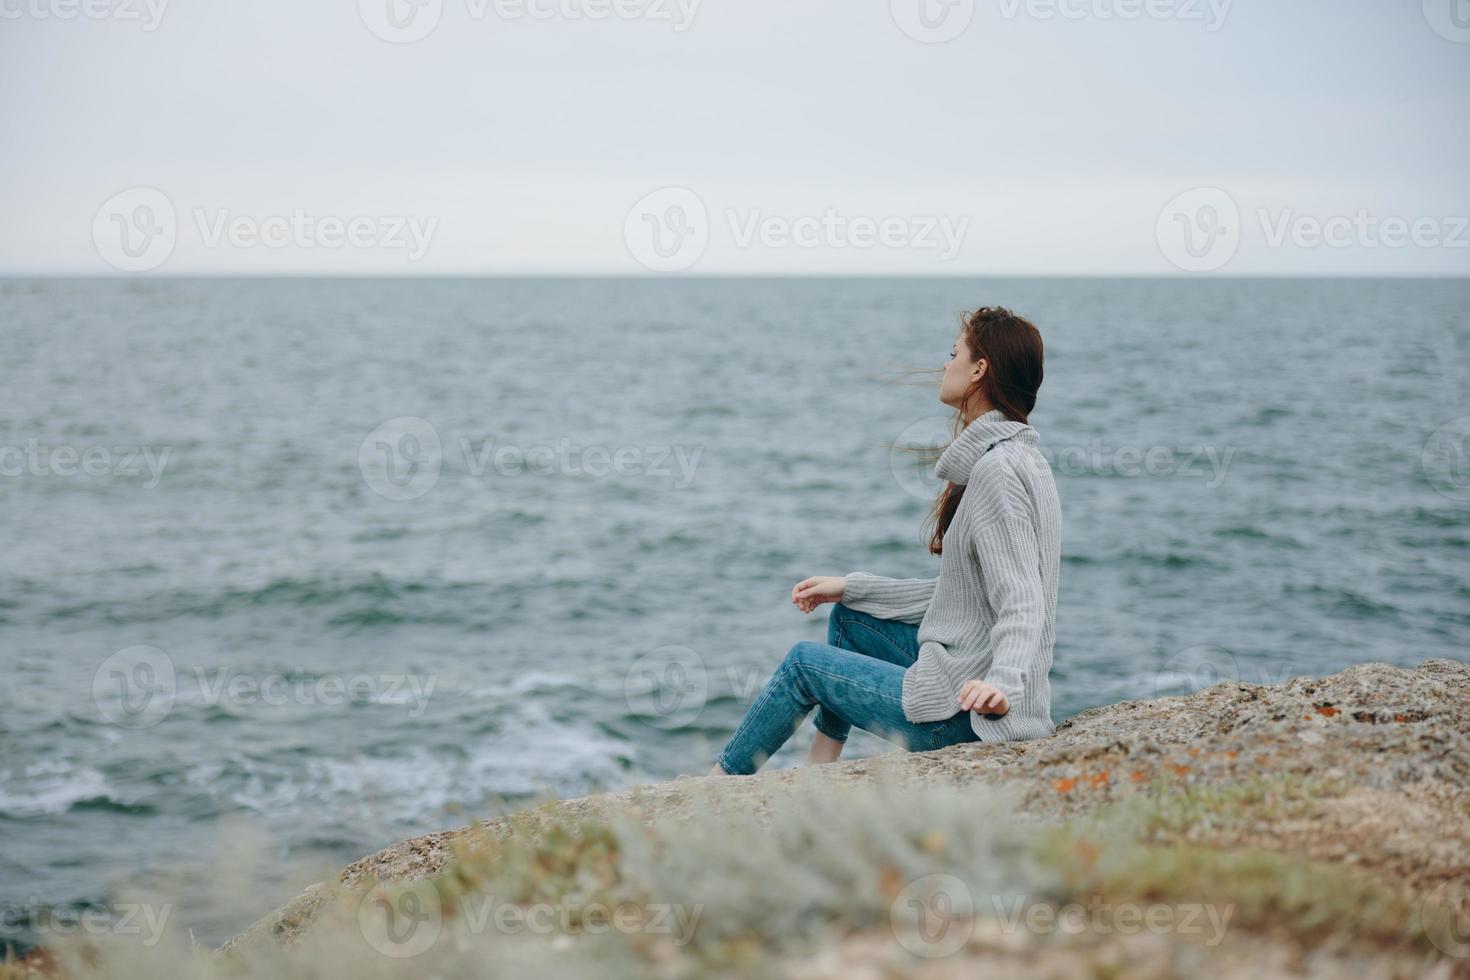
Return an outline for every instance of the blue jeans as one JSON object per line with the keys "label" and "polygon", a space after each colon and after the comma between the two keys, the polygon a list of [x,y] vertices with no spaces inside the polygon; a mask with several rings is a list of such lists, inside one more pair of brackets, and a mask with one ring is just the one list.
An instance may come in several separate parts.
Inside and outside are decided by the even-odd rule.
{"label": "blue jeans", "polygon": [[718,765],[728,774],[752,774],[794,734],[812,708],[816,708],[815,727],[830,738],[845,742],[853,725],[912,751],[924,751],[976,740],[968,710],[938,722],[914,723],[906,719],[900,702],[905,671],[918,656],[917,626],[875,617],[836,603],[828,616],[828,642],[797,641],[756,699],[719,756]]}

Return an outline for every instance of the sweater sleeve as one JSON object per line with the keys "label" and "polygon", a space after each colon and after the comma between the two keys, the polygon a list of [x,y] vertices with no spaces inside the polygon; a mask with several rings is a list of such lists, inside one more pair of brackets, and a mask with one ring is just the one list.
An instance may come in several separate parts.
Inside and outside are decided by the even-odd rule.
{"label": "sweater sleeve", "polygon": [[896,579],[879,576],[863,571],[856,571],[846,574],[842,603],[853,609],[887,620],[893,620],[916,625],[923,621],[939,579]]}
{"label": "sweater sleeve", "polygon": [[1013,710],[1038,680],[1045,615],[1045,600],[1036,535],[1031,523],[1023,516],[1010,512],[987,522],[972,533],[987,598],[996,616],[990,634],[992,657],[990,669],[982,679],[1002,692]]}

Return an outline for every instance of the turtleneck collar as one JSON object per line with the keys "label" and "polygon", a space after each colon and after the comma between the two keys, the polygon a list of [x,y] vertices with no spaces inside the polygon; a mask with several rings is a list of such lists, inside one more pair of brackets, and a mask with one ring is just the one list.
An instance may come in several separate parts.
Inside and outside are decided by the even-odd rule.
{"label": "turtleneck collar", "polygon": [[941,454],[935,466],[935,475],[938,479],[957,484],[967,483],[971,469],[977,460],[998,442],[1014,437],[1028,445],[1036,446],[1038,439],[1037,433],[1030,425],[1008,419],[1000,409],[992,409],[972,420]]}

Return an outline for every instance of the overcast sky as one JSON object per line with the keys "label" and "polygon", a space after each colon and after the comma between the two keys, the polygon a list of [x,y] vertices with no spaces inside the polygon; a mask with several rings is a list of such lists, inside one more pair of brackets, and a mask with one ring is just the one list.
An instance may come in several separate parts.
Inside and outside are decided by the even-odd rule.
{"label": "overcast sky", "polygon": [[1470,274],[1470,126],[1470,4],[1465,0],[640,0],[398,0],[0,0],[0,130],[5,168],[0,188],[0,272],[159,275],[210,273],[507,274],[526,273],[671,274]]}

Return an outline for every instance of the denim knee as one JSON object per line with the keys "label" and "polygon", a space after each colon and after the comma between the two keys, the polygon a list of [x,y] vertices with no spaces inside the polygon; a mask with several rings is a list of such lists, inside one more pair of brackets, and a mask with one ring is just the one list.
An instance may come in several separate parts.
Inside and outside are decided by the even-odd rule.
{"label": "denim knee", "polygon": [[826,648],[814,641],[803,640],[795,643],[789,650],[780,668],[781,672],[785,674],[793,696],[800,703],[816,709],[814,720],[815,727],[824,734],[838,741],[846,741],[851,726],[835,712],[818,702],[804,682],[803,669],[811,663],[810,654]]}
{"label": "denim knee", "polygon": [[805,689],[801,676],[802,669],[810,662],[810,656],[813,651],[820,649],[823,645],[812,641],[802,640],[795,643],[788,651],[778,671],[785,675],[788,683],[794,687],[799,696],[804,695]]}
{"label": "denim knee", "polygon": [[785,656],[784,664],[795,664],[804,660],[811,648],[820,646],[821,645],[807,639],[794,643]]}

